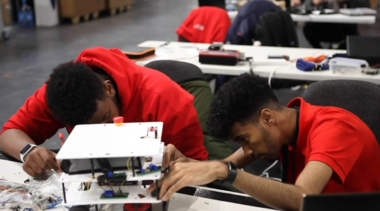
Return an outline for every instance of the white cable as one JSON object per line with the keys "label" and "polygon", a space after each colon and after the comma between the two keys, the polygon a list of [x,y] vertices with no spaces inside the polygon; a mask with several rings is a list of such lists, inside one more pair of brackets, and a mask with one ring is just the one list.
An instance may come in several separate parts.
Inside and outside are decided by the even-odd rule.
{"label": "white cable", "polygon": [[274,164],[273,162],[269,167],[264,170],[260,176],[261,177],[263,177],[274,180],[282,182],[281,181],[282,179],[280,178],[270,177],[268,172],[266,171],[268,171],[275,166],[278,162],[278,160],[276,160],[275,162],[274,160]]}
{"label": "white cable", "polygon": [[271,81],[272,77],[275,72],[276,71],[279,69],[276,69],[272,71],[269,76],[268,80],[268,84],[271,88]]}
{"label": "white cable", "polygon": [[271,88],[271,80],[275,72],[281,69],[286,69],[292,66],[292,64],[290,64],[287,66],[278,68],[273,70],[270,74],[268,79],[268,83]]}
{"label": "white cable", "polygon": [[266,172],[263,174],[259,176],[262,177],[273,180],[280,181],[281,183],[282,179],[281,178],[271,177],[269,176],[268,172]]}
{"label": "white cable", "polygon": [[277,159],[274,163],[264,170],[260,176],[261,176],[265,173],[272,168],[277,164],[278,160]]}

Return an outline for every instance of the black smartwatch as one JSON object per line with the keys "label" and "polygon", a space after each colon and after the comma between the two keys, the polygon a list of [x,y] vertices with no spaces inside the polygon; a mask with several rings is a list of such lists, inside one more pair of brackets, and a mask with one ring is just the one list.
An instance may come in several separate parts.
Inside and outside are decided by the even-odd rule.
{"label": "black smartwatch", "polygon": [[25,162],[24,157],[29,153],[36,147],[38,146],[31,144],[27,144],[20,152],[20,159],[23,163]]}
{"label": "black smartwatch", "polygon": [[237,169],[236,165],[232,162],[227,162],[229,172],[228,173],[228,177],[223,181],[225,182],[232,185],[234,182],[237,176]]}

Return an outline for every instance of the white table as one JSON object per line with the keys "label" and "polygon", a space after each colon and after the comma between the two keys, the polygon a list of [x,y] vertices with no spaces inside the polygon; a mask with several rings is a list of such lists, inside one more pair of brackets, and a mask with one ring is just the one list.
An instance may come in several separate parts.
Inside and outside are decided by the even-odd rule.
{"label": "white table", "polygon": [[[250,206],[227,202],[217,200],[182,194],[177,193],[173,195],[173,196],[169,204],[169,211],[212,211],[216,210],[223,211],[237,210],[242,211],[273,211],[272,209],[268,209]],[[12,182],[23,183],[26,179],[31,178],[22,170],[22,164],[10,161],[0,160],[0,179],[5,179]],[[242,194],[206,188],[200,188],[203,189],[208,189],[214,191],[235,195],[246,196],[248,195]],[[50,210],[54,211],[65,211],[69,210],[61,206]],[[114,211],[118,211],[122,210],[122,205],[114,205],[113,208]],[[153,211],[159,211],[162,206],[153,205]]]}
{"label": "white table", "polygon": [[291,14],[291,16],[294,22],[310,22],[331,23],[336,23],[357,24],[374,24],[376,21],[376,16],[350,16],[341,14],[319,15],[311,14],[307,15],[303,15]]}
{"label": "white table", "polygon": [[[333,23],[362,24],[374,24],[376,21],[376,16],[350,16],[341,14],[321,15],[310,14],[308,15],[303,15],[291,14],[291,16],[294,22],[314,22]],[[238,14],[238,11],[229,11],[228,14],[231,20],[234,21]]]}
{"label": "white table", "polygon": [[[316,56],[323,54],[330,56],[336,53],[346,53],[346,51],[338,50],[316,49],[292,48],[270,47],[244,46],[240,45],[225,45],[224,48],[227,49],[238,50],[245,53],[245,55],[254,58],[254,65],[253,69],[254,73],[263,77],[268,77],[274,70],[273,78],[319,81],[324,80],[357,80],[368,81],[376,84],[380,84],[380,75],[366,75],[361,73],[355,74],[350,74],[334,73],[330,71],[307,72],[301,71],[296,68],[294,63],[280,59],[275,60],[271,59],[267,59],[268,55],[288,55],[292,60],[309,56]],[[147,41],[140,44],[141,47],[157,47],[156,53],[157,56],[149,58],[145,60],[138,61],[137,64],[141,65],[145,65],[150,62],[156,60],[162,60],[166,59],[173,60],[177,60],[193,64],[199,67],[204,73],[228,75],[238,75],[249,72],[249,66],[247,62],[242,62],[235,66],[214,65],[200,64],[198,60],[198,49],[206,49],[210,44],[201,44],[174,42],[162,47],[158,47],[166,42],[162,41]]]}

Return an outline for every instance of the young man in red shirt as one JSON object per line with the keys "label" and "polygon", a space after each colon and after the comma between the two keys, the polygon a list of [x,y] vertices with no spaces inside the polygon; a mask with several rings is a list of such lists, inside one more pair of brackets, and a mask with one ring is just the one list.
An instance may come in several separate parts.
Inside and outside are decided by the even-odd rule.
{"label": "young man in red shirt", "polygon": [[61,128],[66,127],[70,132],[76,124],[106,123],[112,123],[115,116],[123,116],[125,122],[163,121],[164,125],[162,140],[167,144],[173,144],[185,155],[194,159],[203,160],[208,159],[208,153],[204,147],[202,130],[193,101],[194,97],[165,75],[157,71],[137,65],[126,57],[120,50],[97,47],[83,51],[76,61],[60,65],[54,69],[48,81],[32,96],[26,102],[19,110],[4,126],[0,136],[0,149],[9,155],[24,162],[23,169],[32,176],[38,175],[49,169],[60,170],[59,161],[55,160],[55,154],[43,147],[35,147],[51,137]]}
{"label": "young man in red shirt", "polygon": [[[222,161],[212,161],[200,162],[187,158],[171,145],[166,147],[165,163],[170,165],[171,172],[160,182],[161,189],[160,196],[167,201],[173,193],[184,186],[206,184],[215,180],[224,180],[232,184],[237,188],[269,206],[284,210],[300,210],[303,194],[319,194],[323,193],[380,191],[380,147],[372,131],[363,121],[353,114],[341,108],[316,106],[310,104],[299,98],[292,100],[287,107],[280,105],[276,97],[266,82],[257,76],[245,74],[232,80],[221,88],[213,101],[209,121],[209,130],[216,137],[229,137],[232,141],[242,144],[241,148],[231,156]],[[283,177],[287,183],[282,183],[250,174],[239,169],[256,159],[266,159],[273,160],[280,157],[283,161],[287,160],[289,164],[287,170],[288,174]],[[289,156],[281,155],[282,151]],[[153,191],[154,186],[148,191]]]}

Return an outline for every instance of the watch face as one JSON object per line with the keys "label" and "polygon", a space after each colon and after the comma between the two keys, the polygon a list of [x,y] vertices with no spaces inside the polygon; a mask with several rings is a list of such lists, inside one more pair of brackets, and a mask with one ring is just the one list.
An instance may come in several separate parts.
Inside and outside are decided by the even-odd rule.
{"label": "watch face", "polygon": [[28,145],[25,146],[20,153],[23,154],[27,152],[32,146],[28,144]]}

